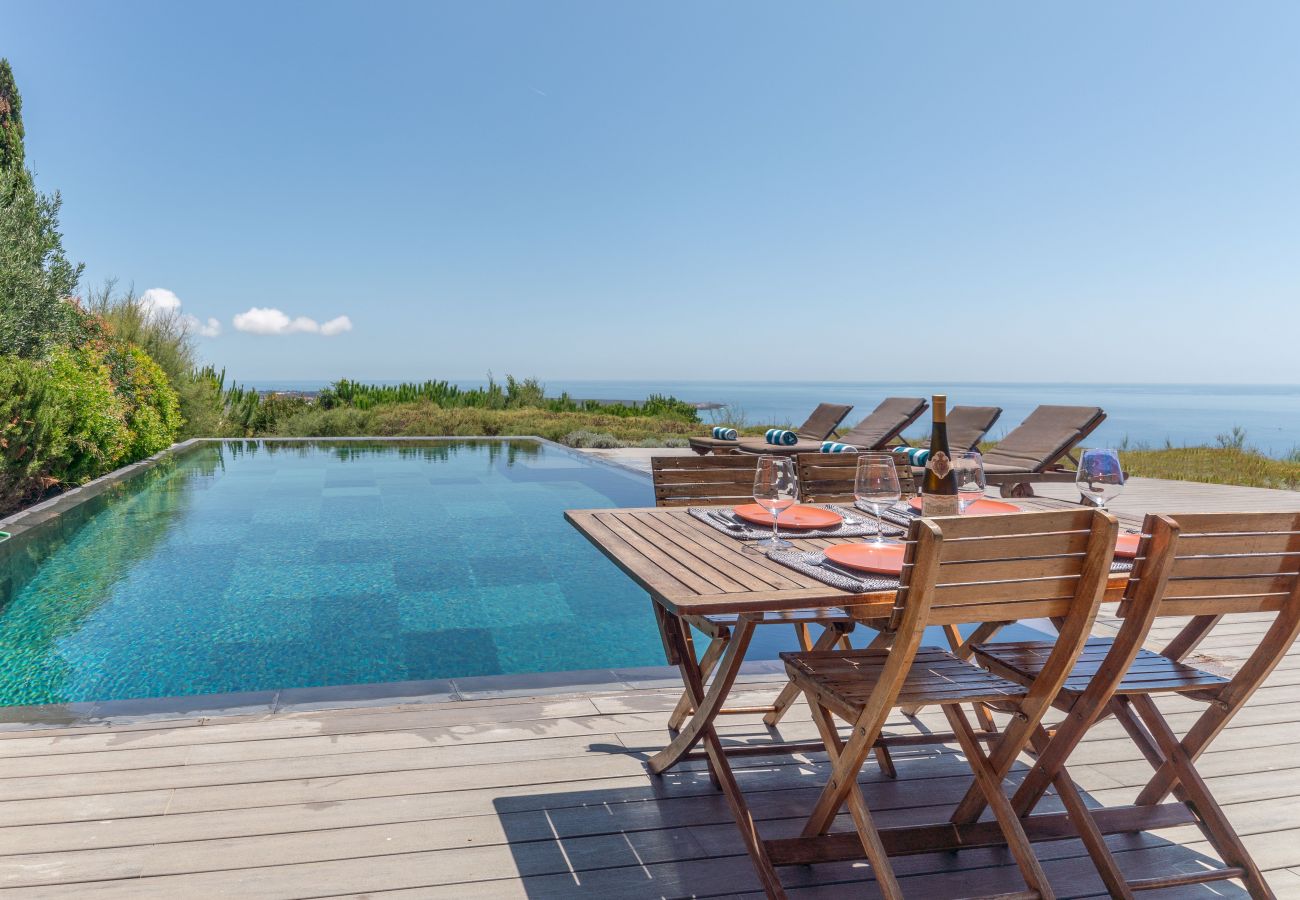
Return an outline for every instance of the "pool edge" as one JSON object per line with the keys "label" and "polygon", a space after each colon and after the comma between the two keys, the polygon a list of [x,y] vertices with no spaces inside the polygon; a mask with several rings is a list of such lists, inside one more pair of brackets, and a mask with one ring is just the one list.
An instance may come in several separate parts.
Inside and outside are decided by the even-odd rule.
{"label": "pool edge", "polygon": [[[341,709],[468,703],[497,700],[583,696],[680,687],[682,683],[677,667],[658,666],[481,676],[422,681],[357,684],[221,694],[195,695],[77,703],[0,707],[0,734],[50,729],[117,726],[171,721],[199,723],[226,718],[245,718]],[[752,660],[741,665],[740,680],[761,682],[784,681],[784,667],[780,660]]]}

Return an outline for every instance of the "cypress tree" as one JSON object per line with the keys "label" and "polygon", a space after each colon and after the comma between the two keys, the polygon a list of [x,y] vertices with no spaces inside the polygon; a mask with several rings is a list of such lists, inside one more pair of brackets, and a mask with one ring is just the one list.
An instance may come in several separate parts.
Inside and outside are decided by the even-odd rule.
{"label": "cypress tree", "polygon": [[36,192],[32,175],[25,163],[24,132],[21,116],[21,101],[8,60],[0,58],[0,354],[30,358],[43,357],[55,346],[77,342],[81,336],[81,316],[72,301],[84,267],[69,262],[63,249],[58,217],[61,201],[59,194],[47,195]]}

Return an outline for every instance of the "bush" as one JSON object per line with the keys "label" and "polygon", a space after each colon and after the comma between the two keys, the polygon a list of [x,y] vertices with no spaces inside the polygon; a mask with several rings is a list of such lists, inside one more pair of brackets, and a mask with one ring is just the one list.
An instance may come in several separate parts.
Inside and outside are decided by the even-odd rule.
{"label": "bush", "polygon": [[130,441],[130,433],[122,400],[115,391],[109,369],[100,350],[90,346],[76,349],[60,349],[53,354],[48,367],[49,379],[48,401],[52,410],[53,436],[51,447],[51,472],[61,483],[80,484],[112,469],[126,454]]}
{"label": "bush", "polygon": [[50,442],[54,437],[47,394],[48,373],[29,361],[11,357],[0,357],[0,514],[38,498],[56,482],[49,476]]}
{"label": "bush", "polygon": [[611,434],[594,432],[586,430],[578,430],[565,435],[561,442],[570,447],[588,449],[613,449],[626,446]]}
{"label": "bush", "polygon": [[162,368],[142,349],[133,345],[112,347],[107,355],[116,392],[123,402],[127,426],[130,432],[125,456],[133,460],[144,458],[170,446],[178,436],[182,423],[178,397]]}

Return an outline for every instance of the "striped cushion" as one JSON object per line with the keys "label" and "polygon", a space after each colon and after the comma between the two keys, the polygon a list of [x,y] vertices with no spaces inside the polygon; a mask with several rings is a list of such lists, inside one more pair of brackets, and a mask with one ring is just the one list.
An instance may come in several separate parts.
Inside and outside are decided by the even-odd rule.
{"label": "striped cushion", "polygon": [[795,445],[798,441],[798,436],[795,432],[787,430],[775,428],[770,428],[765,434],[765,440],[768,444],[788,446]]}
{"label": "striped cushion", "polygon": [[720,426],[714,426],[712,429],[712,437],[715,439],[733,441],[738,439],[738,434],[737,429]]}
{"label": "striped cushion", "polygon": [[859,452],[858,447],[851,445],[833,441],[826,441],[821,444],[820,453],[854,453]]}
{"label": "striped cushion", "polygon": [[928,460],[930,453],[928,449],[903,446],[895,447],[892,452],[906,460],[909,465],[921,467],[925,466]]}

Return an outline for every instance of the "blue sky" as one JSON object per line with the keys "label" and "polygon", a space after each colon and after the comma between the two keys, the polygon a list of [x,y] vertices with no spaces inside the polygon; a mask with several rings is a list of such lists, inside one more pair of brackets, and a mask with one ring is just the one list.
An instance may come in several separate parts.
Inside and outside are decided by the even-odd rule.
{"label": "blue sky", "polygon": [[633,3],[2,2],[0,52],[11,59],[24,100],[29,156],[42,189],[63,191],[65,244],[94,283],[106,277],[171,292],[198,321],[217,320],[221,336],[199,338],[203,355],[240,379],[481,377],[487,371],[554,378],[727,378],[1296,382],[1295,337],[1300,331],[1300,53],[1300,5],[1289,3]]}

